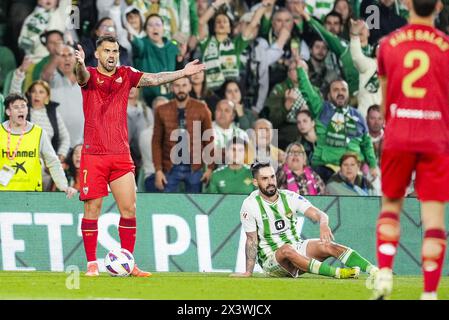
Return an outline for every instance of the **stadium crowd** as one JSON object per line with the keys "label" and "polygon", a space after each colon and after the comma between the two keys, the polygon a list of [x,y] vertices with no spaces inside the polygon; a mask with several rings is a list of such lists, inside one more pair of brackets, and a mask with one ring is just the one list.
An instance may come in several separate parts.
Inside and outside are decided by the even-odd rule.
{"label": "stadium crowd", "polygon": [[[76,44],[80,44],[86,53],[86,66],[95,66],[95,42],[98,37],[108,35],[115,36],[120,44],[120,65],[128,65],[145,72],[175,71],[196,58],[206,64],[206,70],[189,78],[179,79],[172,84],[131,90],[128,101],[128,139],[136,169],[138,192],[174,192],[249,193],[254,189],[249,165],[255,160],[270,161],[277,170],[278,186],[305,195],[380,195],[379,161],[382,148],[384,122],[380,111],[381,95],[377,73],[376,52],[381,37],[406,24],[408,12],[399,0],[224,0],[40,0],[7,0],[0,3],[0,121],[7,120],[5,97],[15,93],[25,94],[28,102],[28,120],[43,129],[66,173],[69,185],[78,190],[80,175],[79,170],[84,122],[81,91],[74,72]],[[449,1],[444,1],[444,7],[436,21],[438,28],[449,34]],[[46,163],[42,160],[43,191],[58,190]],[[0,141],[3,150],[7,141]]]}

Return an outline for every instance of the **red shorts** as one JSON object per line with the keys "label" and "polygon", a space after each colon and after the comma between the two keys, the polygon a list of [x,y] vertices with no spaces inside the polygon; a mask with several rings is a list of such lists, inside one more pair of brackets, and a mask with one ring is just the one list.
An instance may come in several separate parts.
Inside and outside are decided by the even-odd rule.
{"label": "red shorts", "polygon": [[415,184],[415,188],[419,201],[437,201],[444,202],[449,201],[449,155],[444,155],[425,153],[421,153],[393,150],[383,150],[381,160],[381,179],[383,195],[389,198],[396,199],[404,197],[407,188],[410,182],[413,171],[416,171]]}
{"label": "red shorts", "polygon": [[135,173],[135,167],[130,154],[108,154],[104,155],[94,154],[86,154],[82,153],[80,164],[80,200],[83,201],[93,199],[101,198],[108,195],[108,184],[113,181],[130,172]]}

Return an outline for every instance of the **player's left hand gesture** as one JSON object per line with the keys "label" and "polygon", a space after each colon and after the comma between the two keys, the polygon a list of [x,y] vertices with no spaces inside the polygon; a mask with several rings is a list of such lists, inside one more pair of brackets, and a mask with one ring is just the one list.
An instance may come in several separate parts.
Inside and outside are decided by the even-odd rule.
{"label": "player's left hand gesture", "polygon": [[184,75],[187,76],[193,75],[206,69],[206,65],[198,62],[200,61],[197,59],[187,64],[186,65],[183,70],[184,71]]}
{"label": "player's left hand gesture", "polygon": [[68,199],[72,198],[73,196],[77,194],[78,191],[75,189],[71,187],[68,187],[64,190],[63,190],[66,194]]}
{"label": "player's left hand gesture", "polygon": [[325,243],[329,243],[334,240],[334,237],[330,228],[327,224],[320,224],[320,240]]}

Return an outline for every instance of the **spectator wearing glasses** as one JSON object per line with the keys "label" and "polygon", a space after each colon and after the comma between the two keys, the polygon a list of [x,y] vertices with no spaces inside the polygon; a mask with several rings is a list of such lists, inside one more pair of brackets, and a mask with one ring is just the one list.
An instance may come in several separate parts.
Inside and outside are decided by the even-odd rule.
{"label": "spectator wearing glasses", "polygon": [[321,195],[325,193],[325,184],[319,175],[313,171],[311,167],[307,165],[307,157],[303,146],[297,142],[293,142],[286,148],[286,160],[284,164],[278,168],[276,175],[277,178],[278,188],[285,189],[304,195]]}

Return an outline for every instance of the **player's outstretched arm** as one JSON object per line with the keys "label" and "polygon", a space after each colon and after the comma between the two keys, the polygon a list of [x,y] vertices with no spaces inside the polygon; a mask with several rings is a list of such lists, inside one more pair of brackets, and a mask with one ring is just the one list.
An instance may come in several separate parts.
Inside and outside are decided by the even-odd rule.
{"label": "player's outstretched arm", "polygon": [[151,86],[157,86],[177,80],[186,76],[190,76],[202,71],[206,69],[205,64],[201,64],[198,59],[197,59],[187,64],[182,70],[172,72],[150,73],[144,73],[139,82],[138,86],[142,87]]}
{"label": "player's outstretched arm", "polygon": [[76,61],[75,72],[78,84],[81,86],[85,85],[88,81],[90,77],[90,73],[87,71],[84,60],[85,60],[85,54],[81,46],[81,45],[78,44],[78,50],[75,50],[75,55]]}
{"label": "player's outstretched arm", "polygon": [[256,262],[258,242],[257,237],[257,232],[247,232],[246,235],[247,237],[245,246],[246,264],[246,272],[242,273],[234,273],[229,276],[233,277],[249,277],[252,275]]}
{"label": "player's outstretched arm", "polygon": [[333,240],[334,240],[334,237],[330,228],[329,229],[328,221],[329,223],[328,215],[322,211],[313,206],[307,209],[304,213],[304,215],[312,220],[320,223],[320,240],[326,243],[328,243]]}

